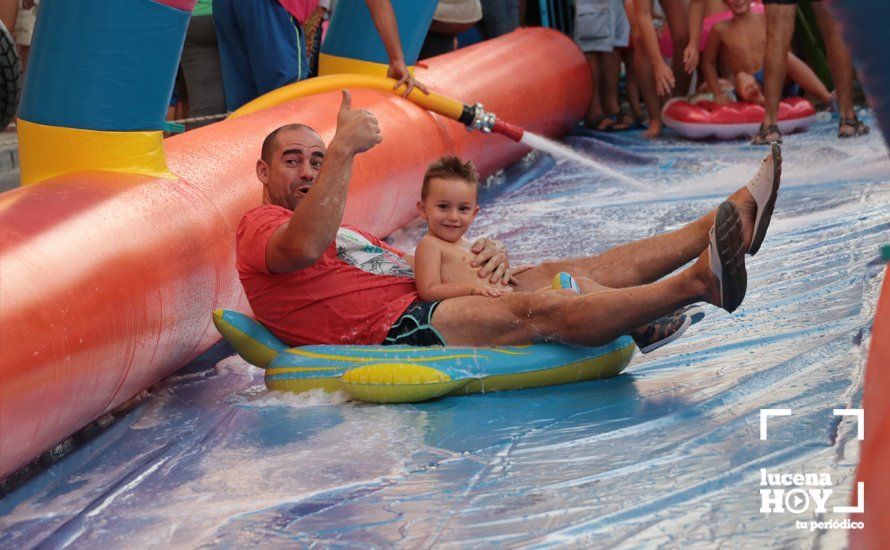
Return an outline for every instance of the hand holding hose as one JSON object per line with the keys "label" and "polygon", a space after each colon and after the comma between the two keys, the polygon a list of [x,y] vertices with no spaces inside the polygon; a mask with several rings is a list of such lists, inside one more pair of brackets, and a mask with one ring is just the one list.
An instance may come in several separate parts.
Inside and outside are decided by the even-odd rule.
{"label": "hand holding hose", "polygon": [[394,91],[404,84],[408,86],[402,94],[403,97],[407,97],[413,90],[416,87],[424,93],[429,95],[429,91],[427,87],[415,79],[402,59],[396,59],[391,62],[387,74],[388,77],[398,80],[397,84],[393,87]]}

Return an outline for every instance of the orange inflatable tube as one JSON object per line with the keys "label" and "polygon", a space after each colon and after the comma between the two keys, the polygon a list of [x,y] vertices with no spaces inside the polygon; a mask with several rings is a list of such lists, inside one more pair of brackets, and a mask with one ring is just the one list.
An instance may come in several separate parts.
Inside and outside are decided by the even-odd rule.
{"label": "orange inflatable tube", "polygon": [[[164,140],[171,179],[105,172],[78,172],[0,195],[0,461],[0,478],[6,477],[57,442],[195,358],[219,338],[210,318],[214,308],[247,308],[234,266],[234,230],[242,213],[260,202],[261,188],[253,171],[263,137],[283,123],[299,121],[314,126],[327,141],[334,135],[340,92],[334,91],[294,101]],[[486,110],[538,134],[556,136],[566,132],[585,112],[591,91],[589,73],[583,56],[570,39],[546,29],[529,29],[434,59],[417,76],[432,89],[466,103],[484,102]],[[391,93],[354,89],[352,107],[369,109],[378,117],[385,141],[355,161],[345,220],[383,236],[412,220],[424,166],[439,156],[451,152],[474,161],[484,176],[517,160],[528,150],[505,137],[469,132],[459,124],[430,113]]]}
{"label": "orange inflatable tube", "polygon": [[[872,331],[863,398],[865,425],[864,439],[861,443],[859,464],[856,481],[863,483],[865,496],[862,514],[851,514],[850,520],[864,523],[864,530],[850,530],[850,548],[886,548],[890,530],[890,472],[887,462],[890,455],[890,386],[890,267],[885,272],[882,290]],[[854,489],[852,507],[860,504],[858,491]]]}

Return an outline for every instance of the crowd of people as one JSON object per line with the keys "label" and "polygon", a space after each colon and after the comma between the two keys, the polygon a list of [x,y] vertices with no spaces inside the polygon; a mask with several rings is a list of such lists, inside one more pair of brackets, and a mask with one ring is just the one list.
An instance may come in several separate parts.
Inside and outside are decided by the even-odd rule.
{"label": "crowd of people", "polygon": [[[644,137],[655,138],[663,133],[661,113],[665,98],[705,94],[718,104],[740,101],[762,105],[766,113],[759,130],[751,139],[752,144],[765,145],[783,140],[777,124],[778,104],[785,97],[802,93],[823,108],[836,109],[839,113],[838,137],[852,137],[867,133],[870,129],[857,118],[854,108],[854,75],[850,55],[823,0],[810,2],[824,41],[828,63],[836,88],[830,92],[811,67],[790,50],[797,11],[797,0],[726,0],[577,0],[574,36],[587,58],[595,90],[584,123],[590,129],[600,131],[628,130],[645,124]],[[630,112],[622,111],[618,88],[623,61],[626,77],[626,102]]]}
{"label": "crowd of people", "polygon": [[[825,53],[835,89],[827,89],[825,72],[821,79],[810,65],[813,61],[790,50],[797,9],[797,0],[576,0],[571,34],[587,58],[594,90],[583,124],[592,131],[619,131],[643,128],[642,136],[655,139],[663,134],[662,107],[670,97],[696,96],[722,104],[740,101],[764,106],[764,121],[750,143],[763,145],[782,140],[777,119],[780,100],[793,95],[803,95],[821,109],[838,111],[838,137],[854,137],[870,131],[857,117],[854,106],[854,75],[849,53],[823,0],[813,0],[810,4],[825,46]],[[215,78],[225,84],[214,105],[200,110],[202,86],[185,86],[197,78],[189,74],[192,41],[188,36],[175,103],[187,103],[191,94],[193,116],[233,110],[258,96],[286,84],[317,75],[320,47],[327,23],[339,3],[335,0],[199,0],[195,15],[206,15],[203,34],[215,33],[219,60]],[[525,23],[529,9],[525,0],[440,0],[420,53],[420,59],[452,51],[469,41],[492,38],[511,31]],[[364,0],[389,56],[389,75],[413,88],[415,82],[404,57],[390,0]],[[192,27],[200,31],[202,18],[193,16]],[[177,118],[188,114],[188,109],[175,109]]]}
{"label": "crowd of people", "polygon": [[[782,140],[778,125],[779,101],[791,95],[804,95],[820,108],[838,111],[838,137],[852,137],[868,133],[869,127],[857,119],[854,104],[854,74],[850,55],[823,0],[809,2],[825,47],[825,55],[835,89],[830,91],[806,61],[791,50],[798,0],[575,0],[572,36],[585,54],[590,70],[594,91],[583,124],[593,131],[619,131],[644,128],[643,137],[656,138],[663,133],[661,110],[668,97],[705,96],[720,104],[738,101],[762,105],[765,113],[762,125],[750,142],[763,145]],[[231,112],[252,99],[284,85],[316,75],[322,36],[338,0],[197,0],[168,117],[172,119]],[[510,32],[526,22],[527,0],[440,0],[420,55],[421,59],[456,49],[468,40],[488,39]],[[391,0],[364,0],[389,56],[388,75],[412,87],[416,84],[404,57]],[[26,67],[39,0],[0,0],[0,18],[15,38],[23,72]]]}

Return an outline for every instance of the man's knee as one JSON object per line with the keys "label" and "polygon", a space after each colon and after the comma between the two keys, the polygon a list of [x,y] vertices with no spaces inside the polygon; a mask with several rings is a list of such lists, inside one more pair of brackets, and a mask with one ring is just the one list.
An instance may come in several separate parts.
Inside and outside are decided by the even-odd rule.
{"label": "man's knee", "polygon": [[517,332],[522,333],[526,339],[530,337],[536,341],[552,339],[559,334],[562,322],[565,318],[566,308],[570,300],[577,299],[577,296],[558,292],[523,292],[511,296],[509,307],[514,316]]}
{"label": "man's knee", "polygon": [[538,265],[535,269],[539,270],[542,274],[546,276],[551,278],[560,272],[565,270],[566,266],[565,262],[550,261],[546,261]]}

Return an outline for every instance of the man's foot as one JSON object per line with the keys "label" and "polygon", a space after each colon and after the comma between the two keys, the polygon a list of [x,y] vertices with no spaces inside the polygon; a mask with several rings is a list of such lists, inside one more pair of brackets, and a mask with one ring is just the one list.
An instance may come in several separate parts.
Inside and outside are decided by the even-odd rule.
{"label": "man's foot", "polygon": [[757,134],[751,137],[749,144],[754,145],[768,145],[774,142],[778,143],[782,143],[782,136],[777,125],[774,124],[766,126],[762,124]]}
{"label": "man's foot", "polygon": [[747,275],[745,265],[745,255],[747,248],[743,239],[741,219],[734,204],[725,200],[718,208],[714,225],[710,232],[710,241],[707,253],[711,274],[707,296],[709,302],[731,313],[741,304],[745,296],[747,284]]}
{"label": "man's foot", "polygon": [[673,314],[659,319],[632,332],[631,335],[643,355],[649,353],[681,337],[688,327],[700,321],[705,315],[704,309],[694,304],[680,309]]}
{"label": "man's foot", "polygon": [[855,116],[852,118],[841,118],[839,122],[838,133],[838,137],[841,138],[857,137],[863,135],[868,134],[871,128],[859,120]]}
{"label": "man's foot", "polygon": [[736,207],[742,223],[742,233],[748,253],[754,256],[760,248],[768,228],[774,208],[780,183],[782,163],[781,148],[777,143],[772,143],[770,152],[763,160],[756,175],[745,185],[728,198]]}

